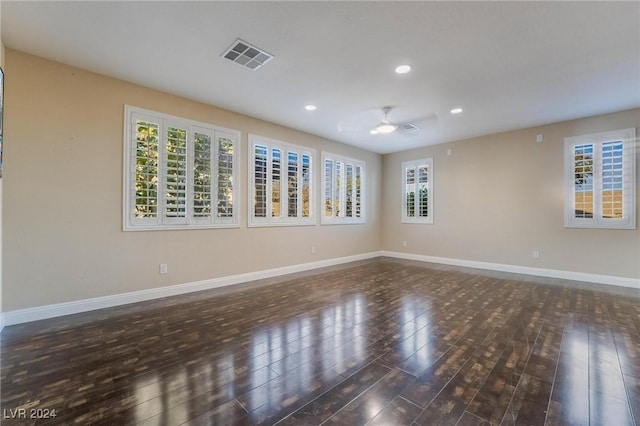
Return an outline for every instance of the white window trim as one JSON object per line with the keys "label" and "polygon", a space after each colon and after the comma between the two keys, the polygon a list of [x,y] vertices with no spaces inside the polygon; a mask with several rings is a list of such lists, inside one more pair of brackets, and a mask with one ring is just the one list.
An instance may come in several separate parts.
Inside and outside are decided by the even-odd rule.
{"label": "white window trim", "polygon": [[[240,132],[235,130],[128,105],[124,105],[123,198],[123,231],[177,230],[184,229],[233,228],[239,227],[238,212],[241,207],[238,194],[239,159],[240,153]],[[213,198],[212,214],[210,219],[197,218],[193,217],[190,195],[193,191],[189,183],[193,181],[193,173],[192,166],[194,145],[187,143],[187,213],[184,223],[175,223],[175,219],[163,217],[164,197],[158,197],[158,218],[135,218],[135,151],[136,147],[135,134],[135,122],[137,118],[160,121],[159,135],[163,138],[160,142],[161,147],[163,143],[166,124],[176,125],[186,129],[191,135],[196,128],[199,133],[206,133],[210,135],[213,146],[213,160],[218,158],[217,135],[223,135],[233,140],[234,146],[232,179],[233,207],[232,217],[216,217],[218,199]],[[212,197],[217,195],[217,164],[212,164]],[[165,156],[160,148],[160,169],[165,167]],[[164,178],[159,178],[158,193],[164,192]]]}
{"label": "white window trim", "polygon": [[[326,152],[322,152],[321,169],[322,176],[321,181],[322,183],[320,216],[322,225],[353,224],[362,224],[366,223],[366,194],[365,190],[366,162],[356,159]],[[360,217],[353,216],[348,218],[346,215],[346,208],[342,209],[340,216],[337,217],[333,215],[330,217],[325,216],[325,196],[327,188],[326,185],[326,176],[325,161],[330,159],[334,165],[338,161],[345,165],[344,177],[341,181],[341,205],[346,206],[346,166],[351,164],[354,168],[354,189],[355,187],[355,168],[360,166],[361,172],[361,183],[360,187],[361,195],[361,212]],[[332,200],[336,199],[335,192],[335,177],[332,181]]]}
{"label": "white window trim", "polygon": [[[401,223],[416,224],[433,224],[434,220],[433,199],[434,201],[434,177],[433,158],[427,158],[418,160],[402,162],[401,167],[402,178],[401,179],[401,192],[402,196],[401,215]],[[428,209],[429,215],[426,217],[421,217],[417,216],[411,217],[407,216],[406,203],[407,199],[406,188],[406,170],[409,168],[415,168],[424,165],[428,166],[429,172],[429,186]],[[418,212],[418,206],[416,205],[415,211]],[[417,181],[417,173],[416,175],[416,183]],[[417,197],[414,198],[417,202]]]}
{"label": "white window trim", "polygon": [[[616,229],[636,229],[636,143],[635,128],[624,129],[565,138],[564,149],[564,191],[565,197],[564,224],[565,228],[593,228]],[[623,141],[623,168],[624,172],[623,179],[623,217],[619,219],[607,218],[602,217],[602,165],[601,146],[604,142]],[[574,146],[585,144],[594,144],[594,176],[593,189],[594,211],[593,218],[575,218],[575,187],[573,157]]]}
{"label": "white window trim", "polygon": [[[315,184],[314,180],[316,155],[316,151],[313,149],[252,134],[248,135],[248,183],[248,227],[306,226],[312,226],[317,224],[315,213]],[[281,160],[281,198],[280,217],[272,217],[272,205],[271,201],[272,191],[271,177],[267,179],[266,217],[255,217],[254,213],[255,167],[255,145],[267,146],[267,176],[271,176],[272,167],[271,154],[273,148],[280,149],[283,154],[281,158],[285,160],[287,151],[295,151],[301,159],[304,154],[310,157],[309,198],[309,217],[288,217],[286,210],[287,203],[283,201],[284,195],[289,193],[283,190],[286,186],[286,173],[286,168],[282,168],[288,162]],[[299,196],[297,211],[302,214],[303,199]],[[302,171],[299,167],[298,174],[298,183],[302,182]]]}

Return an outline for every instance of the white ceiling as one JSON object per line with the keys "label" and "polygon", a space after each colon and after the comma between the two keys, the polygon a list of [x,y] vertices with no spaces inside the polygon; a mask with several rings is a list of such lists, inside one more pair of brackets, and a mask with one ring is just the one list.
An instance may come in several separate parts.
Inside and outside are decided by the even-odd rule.
{"label": "white ceiling", "polygon": [[[640,2],[276,2],[15,2],[2,0],[2,41],[7,47],[200,101],[380,153],[385,153],[503,131],[627,109],[640,106]],[[219,57],[238,37],[275,55],[274,59],[255,72]],[[388,118],[397,122],[412,121],[422,128],[414,134],[369,135],[369,131],[382,117],[380,106],[395,106]],[[395,75],[394,67],[406,63],[413,65],[412,73]],[[448,110],[461,105],[465,112],[454,116]],[[303,110],[308,102],[319,106],[313,113]]]}

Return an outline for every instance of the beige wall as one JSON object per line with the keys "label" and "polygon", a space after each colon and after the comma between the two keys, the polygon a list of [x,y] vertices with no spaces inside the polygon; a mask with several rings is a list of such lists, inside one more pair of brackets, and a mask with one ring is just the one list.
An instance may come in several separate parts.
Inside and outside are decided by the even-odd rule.
{"label": "beige wall", "polygon": [[[5,311],[109,295],[371,252],[380,250],[380,215],[381,156],[252,118],[7,49],[5,61],[12,79],[6,90],[6,159],[4,197],[4,269]],[[123,104],[128,104],[235,129],[242,131],[240,183],[240,229],[131,232],[122,232]],[[247,133],[252,133],[317,149],[317,166],[322,150],[366,160],[366,225],[352,225],[266,228],[247,228]],[[158,275],[159,263],[168,263],[169,275]],[[319,183],[320,169],[316,166],[315,179]],[[317,254],[311,255],[311,245],[317,247]],[[321,199],[317,190],[316,204]]]}
{"label": "beige wall", "polygon": [[[443,144],[383,156],[382,213],[382,241],[384,250],[431,256],[634,278],[640,278],[640,230],[564,229],[563,161],[564,137],[640,126],[640,110],[636,109],[595,117],[559,123]],[[400,163],[404,161],[430,157],[434,158],[434,225],[401,224]],[[544,143],[536,143],[536,134],[544,134]],[[532,250],[540,250],[540,260],[533,259]],[[452,156],[447,155],[447,149],[452,149]],[[401,246],[404,239],[408,246]]]}
{"label": "beige wall", "polygon": [[[563,137],[640,125],[640,109],[466,140],[381,156],[273,124],[7,49],[5,56],[6,69],[11,83],[6,87],[4,200],[2,274],[5,311],[110,295],[376,251],[380,249],[424,255],[636,278],[640,278],[640,230],[571,230],[563,228]],[[128,104],[240,130],[242,134],[240,182],[240,229],[131,232],[122,232],[122,197],[123,105]],[[252,133],[314,148],[321,153],[321,149],[367,161],[367,225],[266,228],[247,228],[247,133]],[[433,156],[435,173],[435,223],[431,225],[400,224],[400,162]],[[158,263],[169,264],[169,275],[158,275]],[[532,250],[540,250],[542,259],[532,260]],[[543,133],[544,143],[535,143],[535,135]],[[319,182],[320,170],[316,166],[315,179]],[[312,245],[318,249],[316,255],[310,253]]]}

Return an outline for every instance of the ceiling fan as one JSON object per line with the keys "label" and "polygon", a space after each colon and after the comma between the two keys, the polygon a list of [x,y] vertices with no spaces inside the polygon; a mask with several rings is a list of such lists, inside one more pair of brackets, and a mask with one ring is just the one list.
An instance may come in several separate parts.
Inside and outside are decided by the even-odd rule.
{"label": "ceiling fan", "polygon": [[[431,114],[414,120],[397,122],[389,119],[389,115],[394,108],[390,106],[386,106],[382,108],[371,109],[359,112],[346,118],[338,124],[338,131],[342,133],[356,133],[361,135],[364,132],[368,132],[373,135],[379,135],[383,136],[387,135],[400,134],[404,136],[416,136],[420,133],[419,130],[432,126],[437,120],[436,114]],[[381,110],[383,114],[382,121],[380,115]]]}
{"label": "ceiling fan", "polygon": [[400,123],[393,122],[388,119],[388,114],[391,112],[392,108],[391,106],[386,106],[381,109],[384,115],[383,120],[370,130],[370,134],[374,135],[379,134],[388,134],[393,133],[397,131],[405,133],[410,132],[416,131],[420,129],[417,125],[408,122]]}
{"label": "ceiling fan", "polygon": [[388,120],[388,113],[391,111],[392,107],[386,106],[381,109],[384,114],[384,118],[377,126],[370,130],[370,134],[387,134],[392,133],[398,129],[398,125]]}

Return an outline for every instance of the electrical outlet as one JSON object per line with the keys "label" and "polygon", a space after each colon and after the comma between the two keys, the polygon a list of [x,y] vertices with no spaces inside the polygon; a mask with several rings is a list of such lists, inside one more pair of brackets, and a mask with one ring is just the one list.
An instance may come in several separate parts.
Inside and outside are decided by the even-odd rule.
{"label": "electrical outlet", "polygon": [[447,156],[452,156],[452,149],[450,148],[448,149],[447,150]]}
{"label": "electrical outlet", "polygon": [[313,246],[311,248],[311,254],[316,254],[316,248],[317,247]]}
{"label": "electrical outlet", "polygon": [[405,247],[407,247],[408,244],[406,240],[403,240],[402,242],[402,246]]}
{"label": "electrical outlet", "polygon": [[544,136],[543,138],[543,134],[537,134],[536,137],[536,142],[539,143],[543,142]]}
{"label": "electrical outlet", "polygon": [[533,253],[533,258],[536,259],[540,259],[540,252],[538,250],[534,250]]}
{"label": "electrical outlet", "polygon": [[160,264],[159,267],[159,273],[162,274],[167,274],[168,272],[168,265],[166,264]]}

